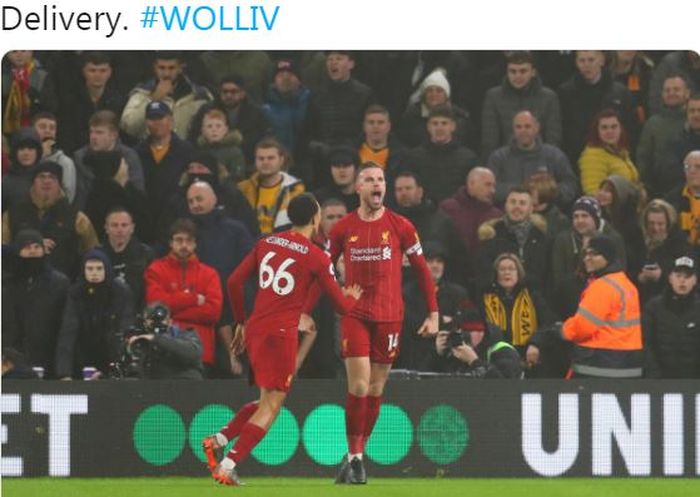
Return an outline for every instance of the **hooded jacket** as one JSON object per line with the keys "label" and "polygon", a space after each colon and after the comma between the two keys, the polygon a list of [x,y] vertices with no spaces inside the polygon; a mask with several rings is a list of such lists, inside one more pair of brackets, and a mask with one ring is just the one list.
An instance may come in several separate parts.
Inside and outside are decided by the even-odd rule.
{"label": "hooded jacket", "polygon": [[[12,136],[10,154],[10,168],[7,174],[2,177],[2,207],[3,211],[8,209],[16,205],[28,197],[28,193],[32,183],[32,178],[34,167],[37,163],[41,161],[43,151],[39,137],[34,128],[28,127],[19,130]],[[23,166],[17,161],[17,156],[20,146],[23,148],[33,148],[36,152],[36,160],[32,166]]]}
{"label": "hooded jacket", "polygon": [[[69,290],[58,339],[56,354],[56,374],[57,378],[68,377],[79,378],[83,367],[89,366],[94,367],[105,374],[109,373],[110,364],[118,359],[123,348],[125,333],[133,323],[135,313],[131,292],[128,286],[119,279],[115,279],[111,262],[103,250],[93,249],[86,253],[82,261],[82,271],[77,282]],[[96,284],[87,282],[85,278],[85,264],[91,260],[100,260],[106,269],[104,282]]]}

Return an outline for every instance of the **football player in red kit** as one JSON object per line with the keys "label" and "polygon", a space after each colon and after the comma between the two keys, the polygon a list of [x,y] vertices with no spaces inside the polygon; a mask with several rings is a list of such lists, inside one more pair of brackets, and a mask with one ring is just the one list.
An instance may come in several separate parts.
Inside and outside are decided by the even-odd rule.
{"label": "football player in red kit", "polygon": [[[231,347],[239,348],[244,341],[251,367],[250,381],[260,388],[260,401],[246,404],[220,432],[204,439],[203,446],[209,467],[215,480],[226,485],[240,485],[235,468],[263,438],[278,414],[288,392],[296,369],[299,324],[303,306],[312,282],[317,281],[330,297],[336,310],[342,314],[348,313],[363,293],[360,286],[352,285],[341,290],[334,278],[333,267],[327,255],[310,241],[320,225],[320,208],[313,195],[307,193],[293,198],[288,207],[288,214],[293,226],[289,231],[268,236],[260,240],[227,280],[234,317],[239,324]],[[246,322],[244,306],[244,282],[255,273],[258,277],[258,289],[252,314]],[[219,463],[218,456],[227,443],[237,435],[238,439],[230,452]]]}
{"label": "football player in red kit", "polygon": [[383,169],[369,162],[360,169],[355,183],[360,199],[360,207],[343,218],[335,225],[329,236],[331,258],[335,263],[342,253],[344,259],[346,284],[358,285],[365,291],[356,306],[346,315],[341,318],[341,353],[345,361],[348,384],[346,403],[346,431],[349,449],[335,483],[366,483],[366,475],[362,459],[365,445],[373,429],[380,411],[381,399],[391,366],[398,355],[404,310],[402,294],[402,262],[404,253],[414,269],[430,314],[417,331],[422,336],[435,335],[438,330],[438,310],[435,289],[429,269],[422,254],[422,249],[416,230],[410,221],[383,206],[386,189]]}

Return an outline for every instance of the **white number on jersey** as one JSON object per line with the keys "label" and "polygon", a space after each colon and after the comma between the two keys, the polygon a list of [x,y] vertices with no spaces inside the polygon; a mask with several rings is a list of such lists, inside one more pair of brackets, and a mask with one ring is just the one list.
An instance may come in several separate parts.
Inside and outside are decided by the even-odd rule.
{"label": "white number on jersey", "polygon": [[274,292],[281,296],[287,295],[293,291],[295,286],[295,281],[293,275],[285,270],[297,261],[291,258],[285,259],[279,266],[276,271],[269,264],[270,260],[277,254],[272,251],[267,253],[261,261],[259,271],[259,284],[261,289],[265,289],[271,286]]}
{"label": "white number on jersey", "polygon": [[388,334],[388,351],[390,352],[393,350],[398,348],[399,344],[399,333]]}

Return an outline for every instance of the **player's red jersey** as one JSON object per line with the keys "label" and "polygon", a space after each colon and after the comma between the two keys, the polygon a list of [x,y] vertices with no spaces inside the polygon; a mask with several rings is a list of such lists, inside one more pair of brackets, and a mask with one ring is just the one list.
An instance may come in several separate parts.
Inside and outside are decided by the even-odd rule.
{"label": "player's red jersey", "polygon": [[263,238],[257,242],[254,248],[230,276],[228,280],[228,288],[234,315],[237,322],[244,322],[245,318],[243,285],[256,270],[258,275],[258,288],[253,312],[246,324],[246,331],[284,334],[291,330],[296,331],[304,303],[311,285],[316,279],[330,297],[337,311],[343,314],[347,313],[356,302],[353,298],[344,296],[334,277],[331,262],[327,255],[302,235],[290,230]]}
{"label": "player's red jersey", "polygon": [[412,266],[418,269],[418,276],[421,286],[426,294],[429,311],[437,311],[435,291],[428,268],[422,255],[422,249],[417,232],[410,221],[387,208],[379,219],[372,221],[363,221],[356,211],[349,213],[335,225],[329,236],[331,259],[336,262],[340,255],[344,255],[345,271],[345,281],[346,285],[359,284],[364,291],[359,301],[349,314],[360,319],[376,322],[399,322],[403,320],[404,307],[402,293],[402,257],[405,252]]}

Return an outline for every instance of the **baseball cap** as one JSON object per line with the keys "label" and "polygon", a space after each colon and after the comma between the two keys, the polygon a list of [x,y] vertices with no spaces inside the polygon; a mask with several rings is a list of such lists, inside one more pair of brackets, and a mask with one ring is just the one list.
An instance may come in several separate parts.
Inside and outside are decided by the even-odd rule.
{"label": "baseball cap", "polygon": [[289,59],[281,59],[276,62],[275,70],[275,74],[283,71],[287,71],[293,74],[299,78],[300,76],[296,65],[293,60]]}
{"label": "baseball cap", "polygon": [[675,259],[672,271],[687,272],[694,273],[696,269],[695,261],[691,257],[687,256],[683,256]]}
{"label": "baseball cap", "polygon": [[168,105],[164,102],[160,101],[153,101],[147,104],[145,114],[147,119],[159,119],[167,115],[172,115],[172,111]]}

